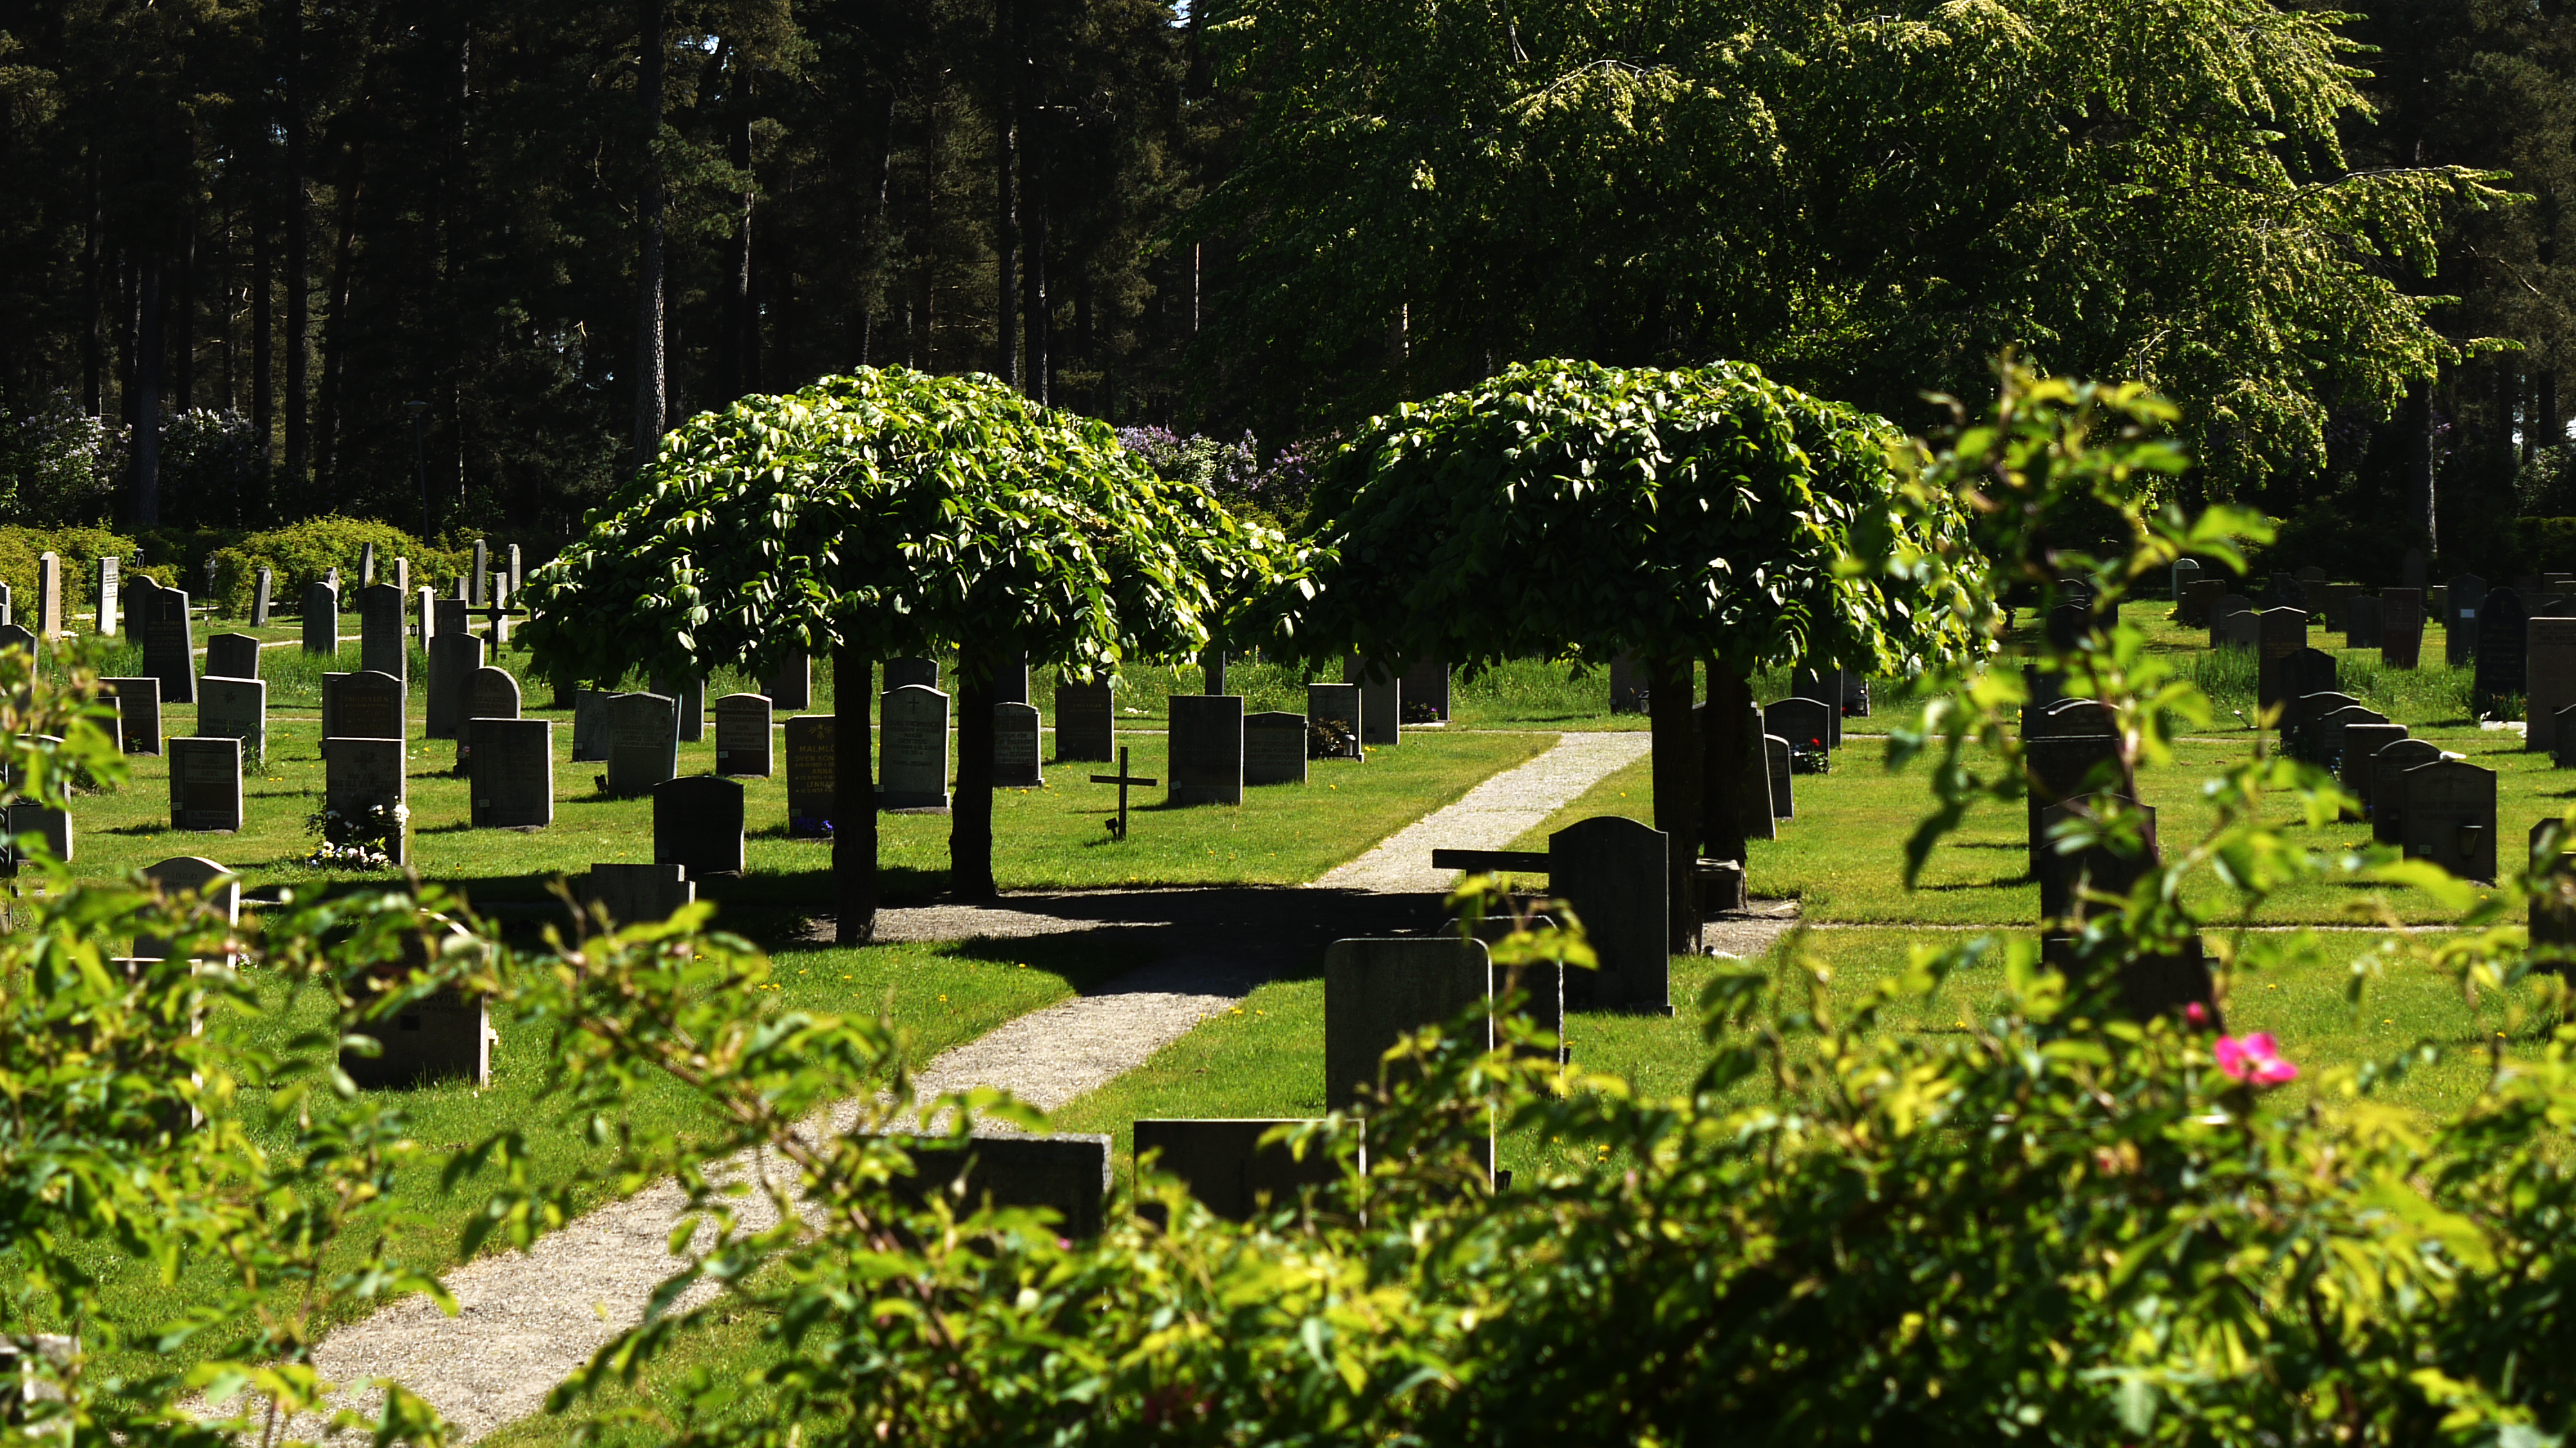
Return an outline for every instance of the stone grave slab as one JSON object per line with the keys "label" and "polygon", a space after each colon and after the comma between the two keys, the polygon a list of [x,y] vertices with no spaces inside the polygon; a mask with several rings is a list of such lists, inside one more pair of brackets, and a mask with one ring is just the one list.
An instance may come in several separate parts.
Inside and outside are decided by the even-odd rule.
{"label": "stone grave slab", "polygon": [[608,756],[609,717],[608,702],[613,696],[607,691],[577,689],[574,701],[573,739],[570,758],[576,762],[604,762]]}
{"label": "stone grave slab", "polygon": [[1364,746],[1391,746],[1400,743],[1403,700],[1400,676],[1390,672],[1383,662],[1354,654],[1344,660],[1343,681],[1346,685],[1358,685],[1362,695],[1361,741]]}
{"label": "stone grave slab", "polygon": [[2339,784],[2362,805],[2362,819],[2369,818],[2377,755],[2387,746],[2408,737],[2406,726],[2387,723],[2359,723],[2345,725],[2338,774]]}
{"label": "stone grave slab", "polygon": [[1244,780],[1246,787],[1277,784],[1306,784],[1308,777],[1309,738],[1306,715],[1272,711],[1249,714],[1244,719]]}
{"label": "stone grave slab", "polygon": [[361,1023],[356,1030],[376,1042],[381,1049],[374,1057],[344,1049],[340,1055],[341,1070],[361,1089],[400,1089],[441,1081],[461,1081],[478,1088],[490,1084],[489,1053],[494,1036],[483,999],[449,988],[397,1008],[388,1019]]}
{"label": "stone grave slab", "polygon": [[1622,653],[1612,660],[1609,667],[1611,700],[1610,705],[1612,714],[1647,712],[1647,675],[1635,653]]}
{"label": "stone grave slab", "polygon": [[392,585],[380,583],[360,589],[358,597],[362,667],[408,681],[409,641],[405,634],[403,593]]}
{"label": "stone grave slab", "polygon": [[2143,815],[2138,826],[2143,852],[2125,854],[2104,844],[2071,852],[2058,847],[2057,832],[2071,821],[2090,821],[2110,796],[2092,795],[2051,804],[2042,811],[2040,822],[2042,846],[2033,856],[2035,874],[2041,886],[2041,916],[2049,921],[2075,917],[2084,891],[2123,896],[2157,863],[2154,809],[2126,802],[2124,812]]}
{"label": "stone grave slab", "polygon": [[[1325,956],[1325,1103],[1328,1109],[1360,1108],[1364,1092],[1379,1084],[1382,1055],[1402,1039],[1428,1026],[1443,1024],[1491,998],[1491,964],[1485,943],[1443,935],[1422,938],[1348,939],[1332,942]],[[1478,1050],[1490,1050],[1494,1042],[1489,1015],[1471,1042]]]}
{"label": "stone grave slab", "polygon": [[1295,1204],[1306,1187],[1325,1187],[1339,1180],[1339,1161],[1321,1142],[1310,1143],[1301,1161],[1287,1142],[1262,1143],[1272,1130],[1306,1123],[1281,1119],[1219,1118],[1211,1119],[1137,1119],[1133,1124],[1134,1153],[1141,1164],[1151,1155],[1154,1167],[1180,1180],[1190,1195],[1219,1219],[1245,1223],[1269,1211]]}
{"label": "stone grave slab", "polygon": [[2380,595],[2381,654],[2383,666],[2410,670],[2418,668],[2425,613],[2425,600],[2422,591],[2417,589],[2388,589]]}
{"label": "stone grave slab", "polygon": [[2520,596],[2511,589],[2489,589],[2481,605],[2472,690],[2480,698],[2492,700],[2524,693],[2528,618]]}
{"label": "stone grave slab", "polygon": [[265,682],[260,679],[210,676],[201,681],[196,733],[200,737],[228,737],[239,741],[245,762],[265,760]]}
{"label": "stone grave slab", "polygon": [[2429,861],[2464,879],[2494,882],[2497,862],[2496,774],[2463,761],[2441,760],[2406,770],[2402,776],[2406,802],[2401,832],[2406,857]]}
{"label": "stone grave slab", "polygon": [[2473,573],[2453,577],[2447,584],[2445,658],[2447,663],[2455,667],[2473,663],[2477,655],[2480,615],[2487,587],[2485,580]]}
{"label": "stone grave slab", "polygon": [[2379,649],[2384,647],[2383,601],[2380,597],[2356,594],[2344,601],[2344,615],[2346,647],[2354,649]]}
{"label": "stone grave slab", "polygon": [[[326,808],[346,819],[363,819],[371,808],[407,811],[406,742],[400,738],[338,737],[326,741]],[[389,839],[387,852],[395,866],[407,863],[409,828],[407,822]]]}
{"label": "stone grave slab", "polygon": [[[34,631],[43,639],[50,640],[63,635],[65,609],[64,588],[60,559],[55,553],[48,551],[40,554],[38,562],[37,601],[34,617]],[[145,672],[154,672],[147,663]]]}
{"label": "stone grave slab", "polygon": [[103,556],[97,559],[94,602],[94,629],[100,636],[114,636],[120,632],[120,580],[121,560],[113,556]]}
{"label": "stone grave slab", "polygon": [[188,594],[178,589],[157,588],[142,601],[143,672],[162,680],[162,698],[165,703],[193,703],[195,671],[192,624],[188,609]]}
{"label": "stone grave slab", "polygon": [[2405,772],[2443,759],[2443,751],[2428,741],[2410,738],[2384,744],[2372,761],[2371,818],[2375,842],[2402,845],[2406,795]]}
{"label": "stone grave slab", "polygon": [[514,720],[521,717],[524,704],[518,680],[505,669],[486,665],[476,670],[466,678],[464,711],[466,719],[491,719]]}
{"label": "stone grave slab", "polygon": [[605,910],[612,926],[663,921],[680,908],[695,901],[696,888],[678,864],[594,863],[580,884],[579,897],[585,909],[597,907]]}
{"label": "stone grave slab", "polygon": [[[1764,748],[1764,773],[1767,777],[1770,816],[1774,820],[1795,818],[1793,787],[1794,752],[1788,740],[1777,735],[1765,734],[1763,738]],[[1777,833],[1767,830],[1759,838],[1775,838]]]}
{"label": "stone grave slab", "polygon": [[168,741],[172,829],[187,832],[234,832],[242,828],[243,816],[242,746],[238,738],[174,737]]}
{"label": "stone grave slab", "polygon": [[272,621],[272,599],[274,584],[273,569],[261,568],[258,573],[253,605],[252,622],[254,626],[268,626]]}
{"label": "stone grave slab", "polygon": [[211,635],[207,641],[205,672],[206,676],[236,679],[258,679],[260,675],[260,647],[257,639],[249,635],[234,633]]}
{"label": "stone grave slab", "polygon": [[1055,756],[1058,761],[1107,761],[1115,758],[1116,686],[1113,679],[1087,683],[1058,680],[1053,693],[1055,724]]}
{"label": "stone grave slab", "polygon": [[1241,805],[1244,775],[1244,709],[1242,696],[1172,695],[1167,702],[1168,730],[1167,804],[1178,806],[1209,804]]}
{"label": "stone grave slab", "polygon": [[2535,617],[2528,621],[2526,635],[2526,749],[2555,752],[2557,713],[2576,702],[2576,617]]}
{"label": "stone grave slab", "polygon": [[881,699],[879,808],[886,810],[942,810],[949,807],[950,747],[949,715],[952,702],[950,695],[922,685],[908,684],[887,690]]}
{"label": "stone grave slab", "polygon": [[551,721],[500,716],[480,716],[467,722],[470,770],[471,823],[476,827],[529,829],[551,825],[554,817],[554,784]]}
{"label": "stone grave slab", "polygon": [[888,660],[885,665],[885,688],[888,693],[904,687],[922,687],[937,690],[940,671],[937,661],[921,658],[900,658]]}
{"label": "stone grave slab", "polygon": [[790,718],[784,725],[785,768],[789,834],[800,838],[827,834],[830,823],[837,815],[837,748],[836,719],[828,714]]}
{"label": "stone grave slab", "polygon": [[[1406,708],[1417,715],[1415,722],[1447,722],[1450,713],[1451,669],[1445,661],[1427,660],[1410,665],[1401,679],[1401,697]],[[1427,713],[1429,718],[1418,717]]]}
{"label": "stone grave slab", "polygon": [[2339,771],[2349,726],[2357,725],[2384,725],[2389,722],[2386,715],[2360,705],[2346,705],[2319,715],[2309,730],[2316,763],[2331,771]]}
{"label": "stone grave slab", "polygon": [[300,626],[302,651],[324,657],[336,657],[340,646],[340,616],[338,590],[327,582],[316,581],[305,588],[302,598]]}
{"label": "stone grave slab", "polygon": [[607,793],[622,796],[642,795],[677,776],[677,714],[675,702],[667,696],[647,692],[614,694],[609,701]]}
{"label": "stone grave slab", "polygon": [[2257,652],[2260,642],[2259,614],[2249,610],[2239,609],[2218,616],[2213,625],[2212,648],[2232,648],[2249,653]]}
{"label": "stone grave slab", "polygon": [[657,676],[650,681],[650,692],[671,697],[675,702],[679,739],[683,742],[702,742],[705,736],[705,679],[698,674],[676,678]]}
{"label": "stone grave slab", "polygon": [[1565,985],[1569,1005],[1650,1015],[1671,1013],[1668,975],[1669,835],[1624,816],[1596,816],[1557,830],[1549,836],[1550,893],[1566,899],[1583,923],[1600,963],[1596,972],[1572,971]]}
{"label": "stone grave slab", "polygon": [[1794,754],[1806,754],[1809,760],[1800,762],[1809,766],[1830,748],[1834,709],[1819,699],[1789,697],[1764,706],[1763,713],[1765,733],[1787,739]]}
{"label": "stone grave slab", "polygon": [[943,1193],[961,1218],[985,1208],[1050,1209],[1059,1217],[1058,1233],[1070,1240],[1085,1240],[1100,1235],[1110,1188],[1110,1138],[1105,1135],[1046,1135],[976,1136],[961,1144],[949,1138],[917,1137],[905,1142],[916,1172],[912,1177],[896,1177],[890,1187],[898,1198],[918,1207],[934,1192]]}
{"label": "stone grave slab", "polygon": [[1025,653],[1017,653],[996,661],[993,672],[993,701],[997,704],[1007,703],[1028,704],[1032,702],[1029,664]]}
{"label": "stone grave slab", "polygon": [[2184,598],[2189,587],[2200,580],[2201,568],[2197,560],[2187,557],[2177,559],[2171,569],[2170,595],[2178,604]]}
{"label": "stone grave slab", "polygon": [[[239,926],[240,884],[236,873],[208,857],[170,857],[143,868],[140,873],[169,896],[196,895],[204,909],[228,928]],[[172,942],[147,935],[137,935],[132,942],[131,953],[136,959],[161,960],[170,958]],[[230,967],[237,959],[228,953],[223,962]]]}
{"label": "stone grave slab", "polygon": [[1328,752],[1321,743],[1310,743],[1310,751],[1315,757],[1344,758],[1364,762],[1366,757],[1361,745],[1367,702],[1359,685],[1309,683],[1306,687],[1307,717],[1318,727],[1323,736],[1336,740],[1347,738],[1350,743],[1339,753]]}
{"label": "stone grave slab", "polygon": [[2190,628],[2207,628],[2211,625],[2213,604],[2228,591],[2225,580],[2217,578],[2197,578],[2185,586],[2177,612],[2177,622]]}
{"label": "stone grave slab", "polygon": [[36,650],[36,636],[33,631],[17,624],[0,622],[0,649],[19,649],[27,652],[32,656]]}
{"label": "stone grave slab", "polygon": [[484,647],[482,639],[468,632],[442,634],[430,645],[425,706],[425,737],[433,739],[461,739],[467,712],[466,689],[473,675],[484,667]]}
{"label": "stone grave slab", "polygon": [[724,776],[768,778],[773,772],[772,700],[760,694],[736,693],[717,700],[714,706],[715,724],[715,773]]}
{"label": "stone grave slab", "polygon": [[160,755],[162,751],[162,734],[160,681],[155,677],[104,678],[100,681],[104,692],[117,706],[120,750],[128,754]]}
{"label": "stone grave slab", "polygon": [[763,682],[762,694],[768,698],[775,710],[793,713],[812,707],[812,657],[798,652],[786,659],[770,672]]}
{"label": "stone grave slab", "polygon": [[2267,712],[2298,696],[2284,676],[2283,666],[2291,655],[2306,651],[2307,614],[2295,608],[2272,608],[2258,614],[2258,702]]}
{"label": "stone grave slab", "polygon": [[1039,710],[1026,702],[1002,702],[995,704],[993,783],[994,788],[1028,789],[1042,787],[1044,782],[1041,768],[1042,722]]}
{"label": "stone grave slab", "polygon": [[692,882],[720,876],[739,876],[744,870],[745,830],[745,787],[736,780],[710,776],[667,779],[652,789],[655,864],[679,865]]}

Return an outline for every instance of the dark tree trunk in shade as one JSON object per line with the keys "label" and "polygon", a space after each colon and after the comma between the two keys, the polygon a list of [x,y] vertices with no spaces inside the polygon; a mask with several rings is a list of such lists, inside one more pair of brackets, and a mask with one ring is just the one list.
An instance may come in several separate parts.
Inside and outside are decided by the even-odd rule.
{"label": "dark tree trunk in shade", "polygon": [[2538,374],[2536,403],[2541,445],[2553,447],[2563,445],[2566,440],[2559,407],[2557,382],[2554,369],[2545,369]]}
{"label": "dark tree trunk in shade", "polygon": [[285,477],[293,485],[310,479],[312,455],[309,415],[310,323],[309,166],[304,68],[304,0],[287,0],[288,26],[284,124],[288,171],[282,224],[285,247],[287,317],[285,370]]}
{"label": "dark tree trunk in shade", "polygon": [[997,324],[995,374],[1004,384],[1016,387],[1020,380],[1017,340],[1018,283],[1017,278],[1018,209],[1016,197],[1017,149],[1016,126],[1019,60],[1018,39],[1011,0],[995,0],[995,58],[1000,71],[996,78],[998,130],[994,235],[995,245]]}
{"label": "dark tree trunk in shade", "polygon": [[1712,658],[1708,667],[1708,697],[1705,709],[1700,833],[1709,859],[1744,861],[1747,843],[1742,826],[1748,751],[1761,743],[1748,737],[1752,694],[1747,680],[1734,669]]}
{"label": "dark tree trunk in shade", "polygon": [[103,220],[98,159],[94,148],[87,159],[87,212],[83,262],[85,325],[82,342],[84,410],[93,417],[103,417],[105,348],[105,304],[101,231]]}
{"label": "dark tree trunk in shade", "polygon": [[2405,491],[2404,523],[2420,536],[2428,557],[2439,553],[2435,497],[2431,383],[2420,379],[2408,391],[2404,407],[2407,454],[2403,468]]}
{"label": "dark tree trunk in shade", "polygon": [[174,413],[187,411],[194,405],[195,379],[195,316],[197,308],[197,226],[192,215],[186,222],[178,257],[177,295],[171,309],[169,409]]}
{"label": "dark tree trunk in shade", "polygon": [[832,852],[837,943],[845,947],[871,943],[880,896],[877,861],[878,825],[871,728],[871,706],[875,698],[873,661],[860,658],[853,649],[841,645],[833,650],[833,680],[835,692],[835,797]]}
{"label": "dark tree trunk in shade", "polygon": [[642,178],[638,196],[638,285],[634,417],[635,465],[640,468],[654,461],[667,416],[664,285],[664,187],[657,156],[664,69],[663,0],[643,0],[640,10],[638,105],[643,148]]}
{"label": "dark tree trunk in shade", "polygon": [[271,177],[264,175],[254,188],[251,208],[252,272],[250,283],[251,378],[250,401],[252,428],[259,445],[261,466],[255,473],[254,489],[262,490],[245,500],[245,522],[257,524],[267,521],[266,477],[276,460],[273,368],[275,360],[272,303],[274,257],[272,239]]}
{"label": "dark tree trunk in shade", "polygon": [[[753,246],[756,192],[747,182],[736,196],[737,224],[727,280],[726,316],[728,371],[726,395],[718,401],[729,401],[760,390],[759,331],[753,292]],[[753,116],[745,61],[738,51],[735,59],[737,94],[730,140],[732,164],[746,179],[751,173]]]}
{"label": "dark tree trunk in shade", "polygon": [[1680,954],[1697,948],[1698,919],[1691,878],[1700,836],[1701,785],[1701,751],[1694,727],[1692,669],[1687,657],[1655,661],[1649,674],[1649,707],[1652,738],[1654,827],[1668,834],[1668,949]]}
{"label": "dark tree trunk in shade", "polygon": [[133,370],[133,411],[131,441],[132,514],[136,527],[149,528],[160,525],[159,430],[165,345],[163,296],[164,259],[156,252],[146,252],[137,265],[137,315]]}
{"label": "dark tree trunk in shade", "polygon": [[[891,180],[898,92],[889,84],[880,121],[880,141],[876,172],[876,188],[866,234],[870,248],[882,256],[885,220],[891,197]],[[861,314],[856,359],[859,365],[874,365],[880,306],[887,294],[880,271],[876,288],[868,293],[868,301]]]}
{"label": "dark tree trunk in shade", "polygon": [[993,873],[993,758],[996,739],[992,666],[996,653],[960,651],[955,705],[958,711],[956,781],[951,803],[952,819],[950,894],[958,899],[992,899],[998,892]]}

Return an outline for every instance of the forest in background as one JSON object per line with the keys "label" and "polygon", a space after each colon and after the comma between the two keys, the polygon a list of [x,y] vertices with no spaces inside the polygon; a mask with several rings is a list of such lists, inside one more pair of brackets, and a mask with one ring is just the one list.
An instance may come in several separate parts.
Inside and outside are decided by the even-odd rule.
{"label": "forest in background", "polygon": [[[2064,370],[2115,373],[2166,320],[2151,307],[2089,336],[2033,301],[1931,339],[1868,324],[1865,303],[1766,320],[1741,299],[1899,254],[1968,286],[2030,289],[1961,240],[1995,228],[1957,166],[1933,169],[1953,195],[1928,201],[1897,186],[1908,145],[1799,156],[1773,176],[1709,180],[1722,133],[1657,132],[1658,152],[1579,151],[1633,188],[1510,209],[1523,173],[1405,172],[1313,120],[1376,105],[1404,126],[1483,137],[1477,106],[1519,118],[1604,52],[1686,53],[1688,21],[1642,20],[1607,38],[1557,35],[1545,8],[1230,0],[1197,13],[1156,0],[441,0],[7,0],[0,9],[0,400],[0,499],[15,520],[224,531],[342,511],[429,532],[562,539],[630,473],[649,438],[695,411],[868,363],[992,372],[1061,408],[1281,451],[1313,447],[1362,414],[1465,383],[1521,355],[1583,355],[1631,365],[1743,355],[1800,385],[1924,426],[1923,387],[1974,392],[1998,338]],[[2431,383],[2340,372],[2345,341],[2302,317],[2254,319],[2292,350],[2258,363],[2307,411],[2316,446],[2240,441],[2227,378],[2164,363],[2213,456],[2245,455],[2217,484],[2292,520],[2288,545],[2363,567],[2419,479],[2437,481],[2446,544],[2509,515],[2576,513],[2558,377],[2574,290],[2554,239],[2576,179],[2576,53],[2562,6],[2395,0],[2342,22],[2372,110],[2331,115],[2339,163],[2279,145],[2291,184],[2449,166],[2504,172],[2524,203],[2441,207],[2435,272],[2349,244],[2359,270],[2423,298],[2446,352]],[[1861,179],[1896,178],[1864,213],[1737,232],[1740,205],[1676,212],[1652,188],[1741,185],[1829,199]],[[2171,264],[2165,298],[2225,273],[2229,256],[2107,248],[2065,291]],[[1999,191],[2081,187],[2000,154]],[[1805,123],[1881,142],[1816,102]],[[1895,277],[1884,291],[1924,306],[1924,277]],[[1336,237],[1366,233],[1381,250],[1329,256]],[[2201,5],[2188,23],[2230,26],[2225,7]],[[1534,131],[1522,162],[1556,163]]]}

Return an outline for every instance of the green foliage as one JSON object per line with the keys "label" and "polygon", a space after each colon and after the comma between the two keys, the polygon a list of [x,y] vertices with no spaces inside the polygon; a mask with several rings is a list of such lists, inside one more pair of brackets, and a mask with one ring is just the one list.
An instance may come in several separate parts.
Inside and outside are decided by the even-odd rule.
{"label": "green foliage", "polygon": [[112,555],[130,563],[140,557],[141,547],[133,538],[99,527],[38,528],[18,526],[0,526],[0,580],[11,587],[17,612],[30,618],[35,607],[41,554],[52,550],[60,559],[67,614],[72,611],[72,601],[89,598],[95,588],[97,558]]}
{"label": "green foliage", "polygon": [[0,514],[28,526],[55,527],[99,524],[108,518],[123,456],[122,432],[80,410],[67,390],[48,393],[34,411],[0,419]]}
{"label": "green foliage", "polygon": [[1950,498],[1901,490],[1891,460],[1902,439],[1882,419],[1796,392],[1734,362],[1668,373],[1556,361],[1513,367],[1482,384],[1372,420],[1322,466],[1315,505],[1321,524],[1303,573],[1276,593],[1268,608],[1301,653],[1323,659],[1348,646],[1395,658],[1443,657],[1467,668],[1525,656],[1606,661],[1632,647],[1651,657],[1720,657],[1741,672],[1828,658],[1885,677],[1968,656],[1988,613],[1978,561],[1957,551],[1965,523]]}
{"label": "green foliage", "polygon": [[587,536],[530,577],[531,603],[544,611],[523,634],[542,672],[605,680],[638,665],[677,673],[734,663],[764,670],[791,654],[848,645],[865,658],[901,657],[964,644],[986,668],[990,650],[1015,649],[1087,672],[1130,658],[1187,655],[1205,642],[1221,606],[1266,578],[1269,532],[1237,522],[1204,490],[1165,482],[1120,447],[1108,425],[1039,407],[988,376],[940,377],[889,367],[829,378],[793,395],[749,397],[669,434],[659,457],[605,514],[592,515]]}
{"label": "green foliage", "polygon": [[[335,515],[312,518],[266,532],[252,533],[212,553],[217,566],[214,601],[226,616],[245,617],[251,612],[259,567],[273,569],[272,606],[284,612],[299,607],[303,590],[336,566],[340,571],[344,609],[354,601],[364,545],[376,544],[380,581],[391,581],[393,559],[408,557],[413,587],[434,586],[439,575],[461,575],[470,565],[470,549],[441,549],[387,523]],[[202,575],[179,586],[202,589]]]}

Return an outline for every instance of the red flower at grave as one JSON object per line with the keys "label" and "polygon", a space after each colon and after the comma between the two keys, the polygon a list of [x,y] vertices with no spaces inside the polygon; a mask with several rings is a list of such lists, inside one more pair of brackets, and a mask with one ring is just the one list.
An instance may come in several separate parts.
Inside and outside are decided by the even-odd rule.
{"label": "red flower at grave", "polygon": [[2240,1037],[2220,1037],[2214,1046],[2217,1067],[2231,1078],[2266,1086],[2281,1084],[2297,1078],[2299,1069],[2280,1055],[2274,1038],[2269,1032],[2257,1032]]}

